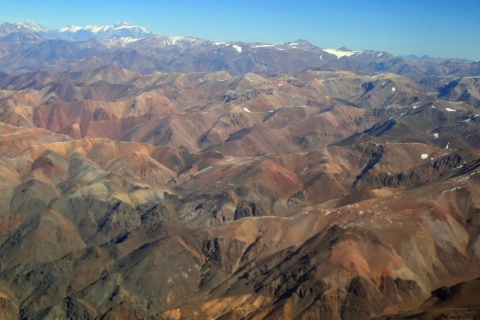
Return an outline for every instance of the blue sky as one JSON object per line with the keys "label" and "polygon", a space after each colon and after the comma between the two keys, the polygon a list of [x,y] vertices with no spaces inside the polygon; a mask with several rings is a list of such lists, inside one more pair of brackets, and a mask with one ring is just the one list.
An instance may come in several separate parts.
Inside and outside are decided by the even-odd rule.
{"label": "blue sky", "polygon": [[402,0],[392,1],[388,0],[304,1],[265,0],[249,1],[212,0],[184,1],[139,0],[133,1],[88,0],[76,1],[43,1],[24,0],[20,1],[1,1],[0,22],[15,22],[27,20],[34,20],[52,29],[70,25],[84,25],[88,24],[107,25],[122,21],[144,26],[154,33],[168,35],[188,35],[210,40],[225,41],[246,41],[275,43],[305,39],[320,47],[329,48],[337,48],[344,46],[356,50],[369,49],[386,51],[397,55],[414,54],[421,55],[426,54],[436,57],[452,57],[480,60],[480,0],[461,0],[455,1],[435,0]]}

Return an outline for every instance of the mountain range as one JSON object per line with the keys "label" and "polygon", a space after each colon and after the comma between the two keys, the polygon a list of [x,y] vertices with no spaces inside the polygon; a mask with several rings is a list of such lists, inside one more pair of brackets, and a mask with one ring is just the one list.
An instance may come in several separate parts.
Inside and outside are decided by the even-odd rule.
{"label": "mountain range", "polygon": [[142,73],[163,72],[209,72],[226,71],[233,75],[244,74],[250,72],[272,75],[283,73],[295,74],[309,69],[324,70],[345,70],[365,73],[388,72],[406,76],[425,86],[437,87],[456,77],[477,76],[480,72],[480,62],[450,59],[443,60],[419,59],[405,59],[383,52],[367,50],[353,51],[345,48],[335,49],[323,49],[313,45],[304,39],[282,44],[247,43],[243,42],[218,42],[183,36],[170,36],[154,35],[145,28],[125,23],[121,23],[111,26],[88,26],[84,27],[72,26],[50,31],[32,20],[18,24],[3,23],[0,27],[0,71],[17,73],[38,70],[53,71],[75,71],[107,65],[115,65]]}
{"label": "mountain range", "polygon": [[1,319],[476,319],[480,314],[480,74],[478,61],[405,59],[382,52],[319,48],[304,40],[281,44],[218,42],[193,38],[154,35],[144,28],[122,23],[112,26],[67,27],[52,32],[33,22],[0,25],[0,315]]}

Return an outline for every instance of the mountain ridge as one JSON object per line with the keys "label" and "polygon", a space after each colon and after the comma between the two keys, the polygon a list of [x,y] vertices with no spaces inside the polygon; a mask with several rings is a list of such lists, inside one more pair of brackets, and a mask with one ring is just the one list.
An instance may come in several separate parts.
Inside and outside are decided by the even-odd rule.
{"label": "mountain ridge", "polygon": [[[31,71],[36,64],[57,71],[83,68],[67,60],[56,58],[56,44],[50,40],[74,41],[65,45],[80,48],[93,46],[100,49],[95,60],[85,55],[82,65],[89,64],[94,67],[107,64],[120,63],[123,67],[144,73],[157,71],[178,72],[213,72],[223,70],[237,74],[252,72],[261,73],[297,73],[309,69],[327,69],[356,71],[364,73],[386,71],[408,76],[423,85],[436,86],[444,85],[441,78],[447,75],[460,77],[465,76],[477,76],[480,72],[480,62],[462,60],[440,59],[403,59],[382,51],[362,50],[353,51],[343,47],[339,49],[327,49],[316,46],[305,40],[298,40],[281,44],[237,42],[221,42],[186,36],[169,36],[153,34],[143,27],[122,22],[114,25],[104,26],[66,27],[51,31],[33,21],[15,24],[5,23],[0,26],[5,46],[2,50],[6,52],[0,59],[0,67],[2,71],[13,72]],[[50,50],[49,60],[33,61],[29,66],[28,59],[17,60],[28,51],[30,56],[35,53],[40,44],[48,40],[51,45],[41,50]],[[13,32],[25,31],[30,30],[33,34],[29,36],[7,36]],[[22,43],[23,39],[31,44]],[[8,43],[17,42],[16,46]]]}

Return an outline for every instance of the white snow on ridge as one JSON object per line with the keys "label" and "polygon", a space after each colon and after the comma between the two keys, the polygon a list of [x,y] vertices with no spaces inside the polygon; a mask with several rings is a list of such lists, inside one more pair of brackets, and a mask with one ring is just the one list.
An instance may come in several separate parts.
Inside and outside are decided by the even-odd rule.
{"label": "white snow on ridge", "polygon": [[124,38],[119,38],[119,40],[123,42],[124,45],[135,42],[141,39],[129,37],[122,37]]}
{"label": "white snow on ridge", "polygon": [[277,45],[275,44],[258,44],[260,45],[255,45],[251,47],[253,48],[259,48],[272,47]]}
{"label": "white snow on ridge", "polygon": [[170,39],[171,45],[175,45],[176,43],[176,42],[180,41],[185,40],[186,37],[182,36],[174,36],[170,37]]}
{"label": "white snow on ridge", "polygon": [[17,23],[18,26],[21,26],[31,30],[35,32],[44,31],[48,30],[46,29],[42,26],[36,22],[32,20],[28,20],[26,21]]}
{"label": "white snow on ridge", "polygon": [[391,88],[392,92],[395,92],[397,90],[395,89],[397,88],[393,87]]}
{"label": "white snow on ridge", "polygon": [[150,33],[146,28],[122,22],[118,24],[105,26],[90,25],[84,26],[76,26],[72,25],[67,27],[65,27],[58,29],[58,32],[66,32],[75,33],[79,31],[89,31],[95,34],[106,32],[110,30],[114,31],[118,30],[127,29],[138,29],[138,31],[145,33]]}
{"label": "white snow on ridge", "polygon": [[104,32],[112,28],[113,30],[113,27],[109,26],[87,26],[87,28],[85,29],[89,30],[94,33]]}
{"label": "white snow on ridge", "polygon": [[434,138],[438,138],[439,137],[439,133],[433,133]]}
{"label": "white snow on ridge", "polygon": [[249,113],[254,113],[248,109],[249,108],[244,107],[243,110]]}
{"label": "white snow on ridge", "polygon": [[123,25],[121,26],[113,26],[112,28],[113,30],[124,29],[138,29],[145,33],[147,33],[149,32],[146,28],[133,25]]}
{"label": "white snow on ridge", "polygon": [[446,111],[451,112],[455,112],[458,110],[450,108],[448,108],[447,106]]}
{"label": "white snow on ridge", "polygon": [[420,158],[424,160],[428,158],[428,154],[423,154],[420,156],[422,157]]}
{"label": "white snow on ridge", "polygon": [[84,28],[80,26],[70,26],[68,27],[64,27],[57,30],[60,32],[76,32]]}
{"label": "white snow on ridge", "polygon": [[237,45],[232,45],[233,48],[240,53],[242,52],[242,47],[241,47]]}
{"label": "white snow on ridge", "polygon": [[82,30],[86,30],[90,31],[95,34],[100,32],[102,31],[106,31],[112,27],[113,26],[97,26],[93,25],[81,26],[73,26],[72,24],[72,26],[61,28],[57,31],[62,32],[70,32],[74,33],[79,31]]}
{"label": "white snow on ridge", "polygon": [[348,57],[353,55],[359,52],[360,51],[343,51],[335,49],[324,49],[322,50],[328,53],[337,56],[337,60],[338,59],[345,56]]}

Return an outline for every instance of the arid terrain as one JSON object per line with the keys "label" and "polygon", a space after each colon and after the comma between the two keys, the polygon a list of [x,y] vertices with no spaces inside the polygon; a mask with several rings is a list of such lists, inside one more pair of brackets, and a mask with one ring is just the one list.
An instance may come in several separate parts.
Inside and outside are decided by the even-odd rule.
{"label": "arid terrain", "polygon": [[[192,38],[177,39],[145,34],[131,44],[119,36],[107,39],[47,38],[54,33],[35,33],[27,28],[2,25],[0,32],[0,117],[0,319],[405,319],[477,319],[480,315],[480,62],[424,62],[403,60],[385,53],[319,49],[305,42],[279,45],[245,44],[219,44]],[[220,61],[215,50],[226,50]]]}

